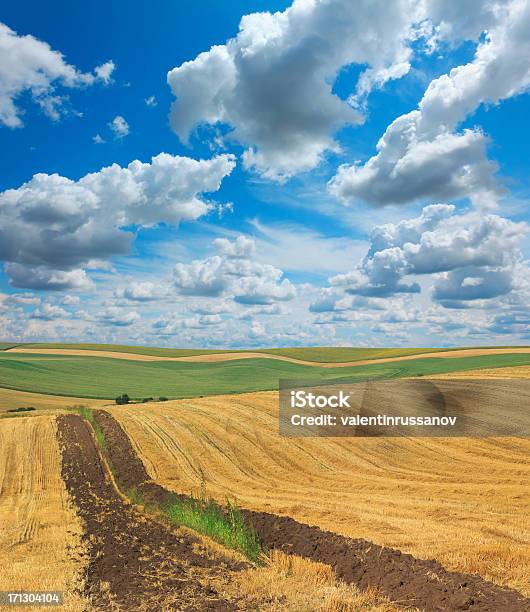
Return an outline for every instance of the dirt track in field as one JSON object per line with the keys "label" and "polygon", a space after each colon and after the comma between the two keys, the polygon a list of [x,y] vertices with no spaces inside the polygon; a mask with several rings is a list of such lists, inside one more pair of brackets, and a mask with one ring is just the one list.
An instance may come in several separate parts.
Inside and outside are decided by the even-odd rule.
{"label": "dirt track in field", "polygon": [[[405,607],[409,606],[434,611],[463,610],[497,612],[504,609],[513,612],[530,611],[530,601],[514,590],[503,588],[485,580],[479,576],[447,571],[436,560],[420,560],[396,550],[376,545],[366,540],[349,538],[300,523],[291,518],[267,513],[245,510],[245,517],[255,528],[265,547],[300,556],[331,565],[339,578],[362,589],[377,587],[383,595]],[[160,502],[165,501],[170,493],[159,485],[151,481],[143,464],[136,454],[128,437],[114,418],[106,411],[95,411],[95,416],[106,437],[110,459],[118,479],[142,492],[146,498]]]}
{"label": "dirt track in field", "polygon": [[113,485],[96,449],[89,425],[77,415],[59,415],[58,420],[59,439],[62,453],[62,476],[85,527],[85,537],[90,561],[87,568],[85,594],[97,608],[107,610],[177,610],[181,611],[204,610],[237,610],[236,602],[224,599],[209,583],[213,579],[219,579],[231,572],[243,569],[245,565],[219,555],[215,557],[211,552],[201,551],[199,540],[187,533],[175,533],[157,522],[147,519],[130,505],[124,502]]}
{"label": "dirt track in field", "polygon": [[325,368],[346,367],[411,360],[421,358],[451,358],[472,357],[486,355],[515,354],[530,354],[530,348],[510,348],[482,349],[478,348],[449,351],[429,352],[397,357],[390,357],[342,362],[319,362],[266,353],[242,352],[210,354],[181,357],[165,357],[113,351],[102,351],[75,349],[47,349],[15,348],[6,350],[5,353],[20,353],[52,355],[102,357],[138,361],[204,362],[205,363],[230,361],[244,359],[272,359],[304,365],[316,366]]}

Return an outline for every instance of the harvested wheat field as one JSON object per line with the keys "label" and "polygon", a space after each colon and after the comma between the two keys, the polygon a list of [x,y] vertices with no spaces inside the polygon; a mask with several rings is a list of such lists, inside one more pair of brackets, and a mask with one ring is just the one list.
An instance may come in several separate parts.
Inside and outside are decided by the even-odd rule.
{"label": "harvested wheat field", "polygon": [[60,411],[80,405],[94,407],[102,407],[110,403],[108,400],[88,399],[81,398],[56,396],[15,390],[4,388],[0,388],[0,414],[4,413],[10,410],[23,407],[33,407],[38,411],[32,414],[40,414],[43,412],[53,412]]}
{"label": "harvested wheat field", "polygon": [[115,409],[112,413],[126,430],[152,478],[168,488],[183,493],[204,489],[222,502],[228,496],[236,499],[242,507],[285,515],[339,534],[369,540],[411,553],[420,558],[436,558],[448,569],[480,574],[498,584],[510,586],[526,594],[530,594],[530,526],[527,519],[530,508],[530,440],[515,438],[309,438],[289,439],[278,436],[278,400],[276,392],[191,399]]}
{"label": "harvested wheat field", "polygon": [[262,567],[251,568],[240,573],[229,587],[230,590],[237,590],[245,595],[245,603],[248,610],[259,610],[265,612],[296,612],[312,610],[322,612],[357,612],[368,609],[372,612],[397,612],[399,608],[387,602],[372,589],[361,593],[354,585],[347,585],[337,580],[331,566],[292,555],[273,550]]}
{"label": "harvested wheat field", "polygon": [[56,434],[55,419],[49,415],[33,418],[3,419],[0,423],[0,549],[0,590],[64,591],[66,604],[60,609],[75,612],[88,609],[87,601],[74,591],[78,588],[82,588],[84,572],[83,551],[81,544],[81,525],[69,501],[64,483],[61,478],[61,460]]}
{"label": "harvested wheat field", "polygon": [[470,370],[437,375],[432,376],[431,378],[441,379],[445,379],[449,378],[454,379],[464,379],[468,378],[479,379],[530,379],[530,366],[514,366],[516,367],[496,368],[486,368],[478,370]]}
{"label": "harvested wheat field", "polygon": [[[292,518],[264,512],[241,509],[241,517],[254,529],[265,550],[270,551],[273,559],[277,553],[300,556],[303,562],[311,561],[331,567],[336,578],[348,585],[360,588],[368,600],[375,587],[376,591],[404,609],[449,610],[473,609],[477,612],[493,612],[498,610],[527,611],[529,600],[515,590],[499,586],[485,580],[481,576],[447,571],[435,560],[421,560],[409,554],[375,544],[365,539],[350,538],[296,521]],[[167,504],[189,503],[189,497],[171,492],[150,478],[125,432],[109,412],[95,411],[92,418],[107,442],[108,457],[116,477],[126,489],[131,487],[147,506],[162,507]],[[351,608],[339,605],[332,609],[346,610]],[[264,609],[254,605],[251,609]],[[250,578],[243,583],[251,584]],[[286,571],[294,571],[294,566]]]}
{"label": "harvested wheat field", "polygon": [[[217,611],[258,610],[265,612],[311,610],[323,612],[359,612],[367,607],[377,612],[389,612],[397,609],[374,591],[362,593],[352,585],[347,585],[337,579],[330,566],[276,553],[267,558],[263,567],[257,567],[237,552],[228,550],[188,529],[173,526],[156,518],[144,508],[128,503],[118,491],[96,444],[89,423],[76,414],[58,416],[58,431],[63,460],[62,475],[83,520],[90,563],[86,569],[84,591],[95,610],[117,610],[145,612],[155,610]],[[304,593],[299,591],[301,584],[305,585]]]}

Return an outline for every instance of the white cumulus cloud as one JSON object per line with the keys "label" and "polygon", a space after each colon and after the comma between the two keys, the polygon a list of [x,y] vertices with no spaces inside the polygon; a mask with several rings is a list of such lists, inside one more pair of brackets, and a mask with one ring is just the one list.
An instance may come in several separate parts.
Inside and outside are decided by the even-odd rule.
{"label": "white cumulus cloud", "polygon": [[94,71],[96,77],[100,79],[104,84],[109,84],[112,80],[112,75],[116,67],[114,61],[110,60],[105,63],[95,68]]}
{"label": "white cumulus cloud", "polygon": [[410,39],[415,37],[413,22],[421,13],[421,7],[411,0],[398,0],[390,3],[383,0],[295,0],[287,10],[275,13],[265,12],[249,14],[242,18],[237,36],[223,45],[218,45],[170,71],[168,82],[176,98],[171,111],[171,125],[182,141],[186,142],[191,131],[201,124],[228,124],[233,130],[230,136],[246,146],[243,158],[246,167],[255,169],[268,178],[281,179],[316,166],[326,151],[338,151],[333,135],[344,125],[359,123],[363,118],[350,102],[340,99],[331,89],[340,68],[354,63],[368,65],[356,92],[361,97],[366,96],[372,87],[381,85],[388,80],[402,76],[409,70]]}
{"label": "white cumulus cloud", "polygon": [[329,278],[334,291],[328,290],[312,306],[313,311],[341,310],[338,304],[341,291],[351,295],[371,297],[387,297],[402,293],[418,293],[422,290],[416,279],[424,275],[430,275],[434,282],[433,299],[450,306],[450,302],[492,298],[509,293],[514,285],[513,280],[523,260],[518,245],[528,233],[528,225],[521,223],[516,223],[494,214],[483,215],[476,212],[469,212],[457,215],[453,205],[439,204],[425,207],[420,217],[375,227],[371,234],[371,246],[366,256],[352,271]]}
{"label": "white cumulus cloud", "polygon": [[222,179],[231,173],[236,163],[231,155],[221,155],[208,160],[198,160],[161,153],[146,164],[137,160],[124,167],[114,164],[74,181],[56,174],[38,174],[17,189],[10,189],[0,193],[0,259],[7,263],[4,270],[16,287],[61,289],[86,287],[89,282],[85,272],[95,260],[104,260],[114,255],[123,255],[129,252],[134,232],[122,230],[124,226],[148,227],[162,222],[177,225],[182,221],[193,221],[209,212],[214,207],[201,195],[219,190]]}
{"label": "white cumulus cloud", "polygon": [[126,120],[122,116],[118,115],[108,124],[108,126],[114,135],[116,139],[121,139],[128,135],[130,131],[130,127]]}
{"label": "white cumulus cloud", "polygon": [[49,44],[30,35],[19,35],[6,25],[0,22],[0,123],[12,128],[22,127],[23,123],[21,116],[23,112],[19,105],[19,100],[23,93],[28,92],[34,102],[38,104],[50,118],[57,119],[63,111],[64,97],[56,92],[58,87],[75,88],[90,86],[99,81],[108,85],[115,66],[111,60],[95,68],[93,73],[83,73],[74,66],[67,63],[60,52],[52,49]]}
{"label": "white cumulus cloud", "polygon": [[530,2],[526,0],[513,0],[502,9],[486,13],[495,23],[486,33],[484,41],[478,45],[473,61],[455,68],[431,82],[427,88],[417,109],[394,120],[377,144],[377,154],[363,164],[343,165],[330,183],[330,191],[345,203],[361,200],[378,205],[429,199],[452,199],[470,197],[478,207],[489,208],[495,205],[498,190],[494,176],[497,166],[486,158],[487,139],[479,129],[467,129],[459,133],[455,131],[461,122],[483,103],[494,104],[528,90],[530,83],[530,36]]}
{"label": "white cumulus cloud", "polygon": [[252,259],[255,248],[253,241],[241,235],[233,242],[223,239],[216,240],[214,244],[222,254],[184,264],[180,263],[175,266],[173,276],[175,286],[180,294],[207,297],[229,297],[239,304],[252,305],[269,305],[280,301],[288,301],[294,298],[296,294],[295,288],[288,279],[284,278],[281,270],[271,265],[257,262]]}

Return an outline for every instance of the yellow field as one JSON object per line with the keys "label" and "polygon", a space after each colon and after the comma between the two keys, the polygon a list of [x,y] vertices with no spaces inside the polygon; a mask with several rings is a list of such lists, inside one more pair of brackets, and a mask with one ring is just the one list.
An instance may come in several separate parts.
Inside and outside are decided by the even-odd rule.
{"label": "yellow field", "polygon": [[[333,569],[330,565],[293,555],[288,555],[277,550],[272,550],[262,559],[263,563],[237,572],[225,572],[219,575],[208,577],[208,584],[215,587],[218,592],[228,600],[239,600],[239,609],[263,612],[363,612],[368,609],[372,612],[398,612],[402,609],[393,604],[376,589],[361,591],[353,584],[346,584],[337,578]],[[184,527],[180,527],[175,533],[192,533],[199,541],[196,548],[200,555],[207,551],[218,560],[219,556],[244,563],[249,561],[241,553],[226,548],[212,540]],[[151,612],[152,607],[148,604],[145,609]],[[406,608],[411,612],[419,612],[419,610]]]}
{"label": "yellow field", "polygon": [[[73,592],[76,587],[82,586],[83,566],[80,559],[75,560],[74,556],[82,552],[80,541],[81,527],[68,501],[67,494],[60,472],[60,453],[57,441],[55,420],[50,415],[32,418],[2,419],[0,425],[0,590],[57,590],[65,592],[65,605],[60,610],[77,612],[88,609],[87,602]],[[34,609],[17,607],[17,610]]]}
{"label": "yellow field", "polygon": [[263,392],[243,395],[222,396],[116,408],[112,412],[126,429],[152,477],[169,488],[181,492],[197,491],[202,487],[222,502],[228,496],[234,498],[244,507],[293,516],[298,520],[349,536],[366,538],[381,544],[396,547],[422,558],[436,558],[448,568],[468,572],[477,572],[496,583],[509,585],[530,595],[530,524],[528,520],[530,509],[530,440],[511,438],[472,439],[468,438],[315,438],[285,439],[278,436],[277,393]]}
{"label": "yellow field", "polygon": [[331,566],[295,556],[287,555],[278,551],[272,551],[263,567],[253,568],[241,572],[226,588],[228,593],[236,592],[245,596],[245,609],[266,612],[298,612],[303,611],[326,612],[361,612],[368,609],[372,612],[398,612],[399,608],[389,603],[375,591],[369,590],[361,592],[353,585],[347,585],[337,580]]}
{"label": "yellow field", "polygon": [[91,407],[103,407],[109,404],[110,400],[104,400],[58,396],[20,391],[3,388],[0,388],[0,415],[10,409],[30,406],[35,408],[39,411],[28,413],[24,416],[41,414],[43,412],[57,412],[77,405],[81,405]]}
{"label": "yellow field", "polygon": [[455,372],[448,374],[431,376],[431,378],[443,378],[460,379],[464,378],[481,379],[530,379],[530,366],[513,366],[515,367],[493,368]]}
{"label": "yellow field", "polygon": [[[82,588],[85,565],[79,556],[84,552],[80,542],[82,529],[73,509],[68,502],[67,493],[60,475],[60,453],[56,437],[55,419],[51,415],[32,418],[23,417],[0,420],[0,590],[35,591],[62,591],[65,595],[65,605],[59,608],[67,612],[88,612],[93,609],[89,601],[74,592]],[[273,552],[262,567],[250,568],[241,572],[225,572],[211,582],[229,600],[237,600],[248,609],[258,609],[264,612],[298,612],[304,609],[322,612],[359,612],[368,607],[375,612],[391,612],[398,610],[375,592],[362,593],[353,585],[346,585],[337,580],[330,566]],[[208,540],[207,547],[218,557],[220,552],[241,561],[246,560],[237,553],[225,549]],[[28,612],[35,607],[17,606],[17,610]],[[145,610],[153,610],[152,605],[146,601]]]}

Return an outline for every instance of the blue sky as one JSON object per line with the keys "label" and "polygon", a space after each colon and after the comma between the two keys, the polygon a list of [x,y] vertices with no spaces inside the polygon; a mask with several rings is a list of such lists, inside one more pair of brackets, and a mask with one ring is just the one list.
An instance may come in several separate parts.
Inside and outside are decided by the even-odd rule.
{"label": "blue sky", "polygon": [[528,343],[530,315],[528,172],[530,53],[530,1],[493,0],[455,6],[435,0],[358,1],[204,2],[80,4],[22,2],[1,8],[0,23],[0,201],[0,336],[6,340],[119,342],[179,346],[234,347],[311,345],[430,346]]}

